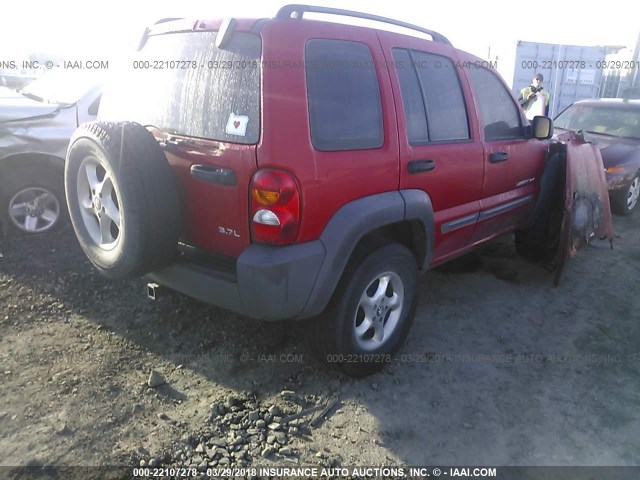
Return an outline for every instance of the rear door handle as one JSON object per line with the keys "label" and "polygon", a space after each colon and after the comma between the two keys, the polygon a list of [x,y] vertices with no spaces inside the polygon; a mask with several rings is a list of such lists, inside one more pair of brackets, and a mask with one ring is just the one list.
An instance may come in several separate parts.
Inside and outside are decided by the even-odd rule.
{"label": "rear door handle", "polygon": [[234,171],[230,169],[216,166],[209,166],[197,164],[191,165],[190,172],[192,177],[206,182],[215,183],[228,186],[232,186],[236,185],[237,181],[236,175]]}
{"label": "rear door handle", "polygon": [[414,160],[408,162],[408,171],[410,174],[414,174],[433,170],[436,166],[435,161],[428,159],[424,159],[420,160]]}
{"label": "rear door handle", "polygon": [[508,153],[504,152],[495,152],[490,154],[489,159],[490,163],[498,163],[506,161],[508,158]]}

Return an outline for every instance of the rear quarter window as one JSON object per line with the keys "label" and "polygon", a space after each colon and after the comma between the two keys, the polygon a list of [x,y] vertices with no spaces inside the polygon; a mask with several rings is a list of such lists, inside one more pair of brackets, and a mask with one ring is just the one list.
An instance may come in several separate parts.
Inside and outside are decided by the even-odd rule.
{"label": "rear quarter window", "polygon": [[306,73],[311,135],[313,145],[317,150],[332,151],[379,148],[383,145],[384,137],[380,92],[372,55],[367,46],[357,42],[337,40],[311,39],[307,42],[305,51]]}

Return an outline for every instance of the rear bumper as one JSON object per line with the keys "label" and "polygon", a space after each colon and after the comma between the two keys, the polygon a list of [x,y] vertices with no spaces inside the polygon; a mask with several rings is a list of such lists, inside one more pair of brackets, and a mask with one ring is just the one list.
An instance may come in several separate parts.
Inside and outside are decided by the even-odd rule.
{"label": "rear bumper", "polygon": [[151,273],[149,277],[155,282],[198,299],[241,314],[264,320],[300,319],[316,316],[325,310],[332,297],[355,248],[367,233],[404,221],[410,221],[412,229],[416,223],[415,241],[418,252],[422,249],[419,267],[426,268],[430,262],[435,237],[433,208],[429,196],[421,190],[401,190],[382,193],[357,199],[342,206],[332,217],[318,240],[284,247],[273,247],[255,244],[248,247],[235,262],[210,262],[195,255],[193,262],[179,261],[160,271]]}
{"label": "rear bumper", "polygon": [[321,240],[307,243],[286,247],[272,247],[261,245],[252,245],[243,252],[237,261],[235,276],[225,271],[179,261],[162,270],[150,273],[148,277],[155,282],[195,298],[250,317],[265,320],[279,320],[300,317],[313,291],[326,254]]}

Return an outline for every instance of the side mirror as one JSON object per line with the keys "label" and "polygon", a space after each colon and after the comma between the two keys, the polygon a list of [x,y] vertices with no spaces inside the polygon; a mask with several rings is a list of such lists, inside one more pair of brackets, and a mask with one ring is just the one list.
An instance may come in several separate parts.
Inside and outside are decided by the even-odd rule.
{"label": "side mirror", "polygon": [[552,137],[554,132],[553,121],[549,117],[543,116],[534,116],[531,127],[532,137],[538,139],[548,139]]}

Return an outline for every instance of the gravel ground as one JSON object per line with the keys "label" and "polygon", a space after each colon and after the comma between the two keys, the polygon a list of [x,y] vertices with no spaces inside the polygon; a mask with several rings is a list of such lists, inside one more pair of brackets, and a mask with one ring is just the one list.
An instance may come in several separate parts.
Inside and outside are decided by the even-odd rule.
{"label": "gravel ground", "polygon": [[164,290],[156,303],[145,299],[145,280],[114,282],[101,277],[84,257],[70,229],[38,238],[0,237],[0,466],[43,465],[167,465],[197,468],[235,466],[480,465],[640,465],[640,420],[640,356],[638,274],[640,263],[640,215],[633,218],[614,218],[615,249],[599,241],[569,262],[559,288],[553,287],[551,274],[516,257],[511,236],[491,242],[478,251],[428,273],[422,280],[417,318],[405,347],[382,372],[358,382],[329,371],[310,358],[303,344],[304,322],[260,323]]}

